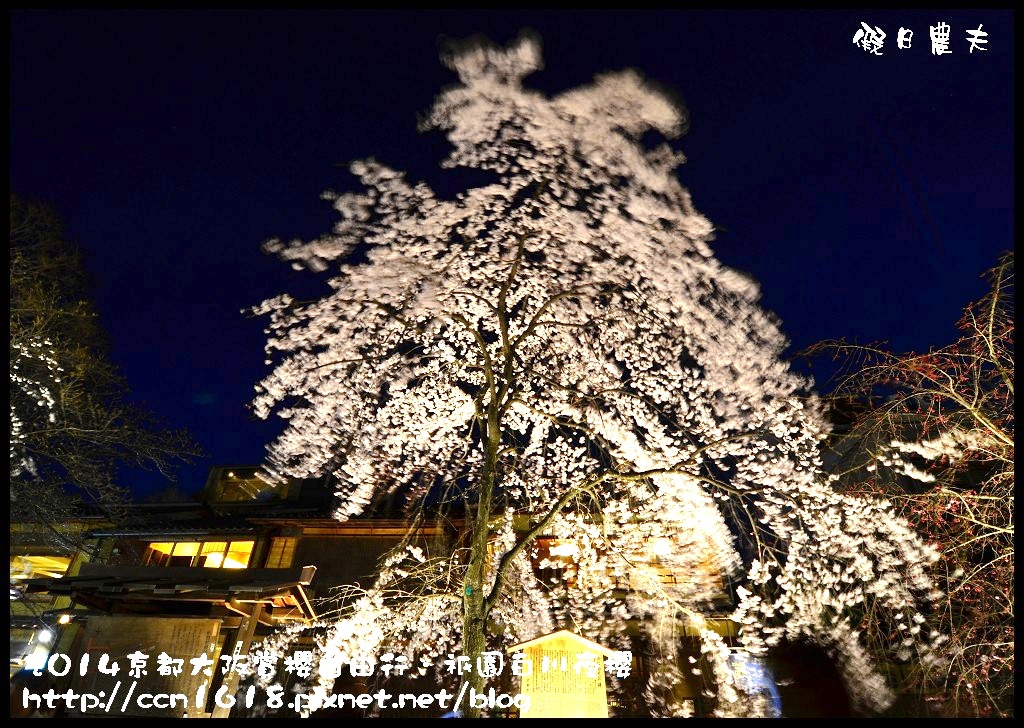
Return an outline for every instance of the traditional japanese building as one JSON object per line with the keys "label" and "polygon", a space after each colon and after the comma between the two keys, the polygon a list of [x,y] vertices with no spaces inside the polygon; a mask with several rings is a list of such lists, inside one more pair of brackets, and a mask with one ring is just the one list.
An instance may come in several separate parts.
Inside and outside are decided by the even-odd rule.
{"label": "traditional japanese building", "polygon": [[[190,679],[187,658],[181,675],[158,675],[156,666],[160,652],[172,659],[206,654],[216,667],[225,666],[230,655],[247,654],[255,642],[285,624],[310,622],[332,603],[332,588],[371,580],[378,558],[406,532],[401,522],[377,518],[355,519],[343,525],[330,517],[332,491],[324,480],[291,481],[274,488],[257,477],[255,467],[219,467],[212,470],[202,495],[194,502],[135,505],[122,526],[94,523],[85,534],[94,557],[20,555],[24,576],[19,582],[26,599],[38,605],[45,622],[25,625],[37,635],[20,641],[36,645],[29,667],[37,666],[53,654],[66,654],[77,667],[85,654],[94,662],[103,654],[148,654],[147,674],[139,678],[139,688],[151,693],[195,695],[202,684],[205,704],[141,709],[129,706],[125,714],[203,717],[225,717],[230,711],[216,705],[215,696],[225,685],[229,694],[237,687],[237,676],[212,667],[205,680]],[[88,667],[81,676],[74,670],[53,682],[83,692],[109,694],[118,677]],[[12,669],[26,666],[13,660],[15,634],[12,630]],[[39,640],[43,628],[51,633],[49,640]],[[102,707],[83,712],[104,712]]]}

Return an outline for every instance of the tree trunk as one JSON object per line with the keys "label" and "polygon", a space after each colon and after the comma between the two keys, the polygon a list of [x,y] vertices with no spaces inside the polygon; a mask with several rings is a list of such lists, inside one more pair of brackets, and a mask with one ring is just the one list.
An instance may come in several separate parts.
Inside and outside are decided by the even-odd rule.
{"label": "tree trunk", "polygon": [[495,488],[497,475],[497,458],[501,437],[496,403],[492,402],[487,414],[486,456],[481,477],[481,486],[470,535],[470,554],[463,594],[463,654],[470,658],[471,670],[462,679],[462,684],[467,686],[464,695],[460,684],[460,692],[463,696],[461,708],[465,716],[471,718],[480,717],[481,710],[471,704],[470,695],[483,693],[484,680],[478,669],[478,658],[486,649],[486,633],[487,611],[485,583],[492,499]]}

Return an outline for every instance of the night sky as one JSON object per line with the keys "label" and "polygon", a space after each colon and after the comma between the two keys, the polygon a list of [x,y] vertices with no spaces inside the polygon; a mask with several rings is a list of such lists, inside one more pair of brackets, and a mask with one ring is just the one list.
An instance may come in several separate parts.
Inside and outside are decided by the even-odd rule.
{"label": "night sky", "polygon": [[[764,306],[778,314],[795,351],[821,339],[886,340],[896,350],[921,350],[951,342],[962,307],[986,290],[979,276],[1013,243],[1012,69],[1014,16],[1007,10],[872,10],[846,12],[497,11],[15,11],[10,17],[11,188],[21,196],[52,205],[83,249],[113,357],[139,400],[170,426],[189,428],[207,455],[178,474],[183,490],[197,490],[213,464],[257,463],[281,425],[255,419],[246,407],[264,375],[264,321],[240,312],[276,294],[315,295],[324,285],[314,273],[299,273],[259,250],[267,238],[310,238],[329,230],[336,216],[320,192],[355,188],[346,163],[369,155],[444,189],[438,163],[449,148],[441,133],[418,134],[415,122],[441,88],[457,79],[437,61],[441,40],[480,34],[504,44],[529,27],[543,38],[545,67],[526,82],[551,94],[589,81],[596,72],[633,67],[679,94],[690,112],[690,130],[676,145],[690,159],[679,172],[697,207],[721,229],[713,246],[719,259],[761,282]],[[851,42],[862,21],[886,33],[881,55],[872,55]],[[155,473],[126,471],[125,483],[141,496],[163,483]],[[951,54],[932,55],[928,27],[949,24]],[[988,50],[971,52],[966,32],[981,24]],[[899,28],[913,30],[910,49],[896,48]]]}

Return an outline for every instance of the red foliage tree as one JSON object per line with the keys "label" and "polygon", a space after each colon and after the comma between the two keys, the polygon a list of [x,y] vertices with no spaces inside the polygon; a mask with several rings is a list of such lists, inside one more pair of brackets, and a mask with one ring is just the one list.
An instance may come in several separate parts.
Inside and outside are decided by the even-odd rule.
{"label": "red foliage tree", "polygon": [[[840,341],[821,342],[806,353],[829,352],[845,362],[831,399],[836,410],[853,414],[831,441],[833,471],[842,490],[886,497],[942,555],[934,574],[944,595],[929,624],[903,626],[906,630],[935,629],[948,636],[944,661],[922,670],[903,669],[904,689],[920,711],[949,716],[1009,716],[1013,714],[1014,616],[1014,510],[1013,253],[1008,253],[985,275],[992,285],[987,295],[967,307],[958,325],[964,334],[951,345],[922,354],[893,354],[877,346],[859,346]],[[867,613],[863,626],[880,646],[901,642],[908,635],[876,625]]]}

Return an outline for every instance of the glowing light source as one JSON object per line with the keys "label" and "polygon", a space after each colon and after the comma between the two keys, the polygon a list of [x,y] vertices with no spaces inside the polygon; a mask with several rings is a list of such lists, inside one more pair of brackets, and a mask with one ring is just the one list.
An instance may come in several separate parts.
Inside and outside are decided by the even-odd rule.
{"label": "glowing light source", "polygon": [[58,623],[62,625],[66,625],[66,624],[70,623],[72,618],[70,614],[62,614],[58,619]]}
{"label": "glowing light source", "polygon": [[651,552],[657,556],[665,556],[672,552],[672,543],[670,539],[662,537],[657,538],[653,539],[651,546]]}
{"label": "glowing light source", "polygon": [[550,557],[560,557],[575,558],[579,553],[579,546],[574,542],[568,541],[552,543],[549,547],[548,552]]}

